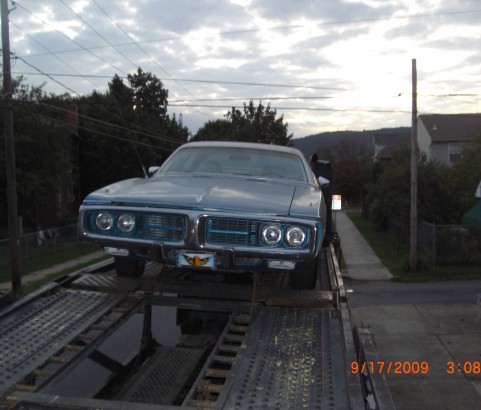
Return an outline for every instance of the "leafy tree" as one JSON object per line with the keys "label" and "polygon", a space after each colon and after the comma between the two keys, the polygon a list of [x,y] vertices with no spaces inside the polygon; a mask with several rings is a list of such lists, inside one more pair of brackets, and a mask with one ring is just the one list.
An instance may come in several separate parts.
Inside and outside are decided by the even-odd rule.
{"label": "leafy tree", "polygon": [[128,76],[128,85],[116,74],[109,84],[109,92],[105,94],[95,92],[79,99],[80,123],[80,157],[81,191],[82,197],[104,185],[123,179],[143,176],[141,161],[145,167],[152,165],[160,165],[170,152],[188,140],[189,131],[176,117],[167,115],[167,99],[168,93],[159,79],[150,73],[145,73],[139,68],[135,74]]}
{"label": "leafy tree", "polygon": [[168,91],[163,86],[162,82],[154,75],[148,72],[145,72],[140,67],[135,74],[127,76],[133,98],[134,109],[138,112],[146,112],[146,116],[163,118],[167,115],[168,95]]}
{"label": "leafy tree", "polygon": [[370,167],[363,163],[356,157],[347,157],[336,162],[335,167],[335,173],[336,193],[340,193],[344,199],[351,203],[353,202],[358,203],[362,202],[367,190],[367,186],[371,177]]}
{"label": "leafy tree", "polygon": [[284,124],[284,120],[282,115],[278,118],[276,118],[277,111],[271,109],[270,104],[265,107],[260,102],[257,108],[254,105],[252,99],[247,106],[244,102],[243,114],[241,111],[234,108],[227,114],[227,118],[231,121],[237,139],[242,141],[255,142],[280,145],[292,145],[292,134],[288,134],[288,123]]}
{"label": "leafy tree", "polygon": [[318,150],[318,156],[327,159],[333,163],[335,163],[351,158],[358,158],[362,164],[371,161],[372,153],[372,143],[366,143],[366,140],[359,139],[358,135],[347,135],[345,136],[339,136],[326,147]]}
{"label": "leafy tree", "polygon": [[[379,171],[377,178],[369,187],[369,214],[379,228],[384,230],[389,227],[398,234],[399,238],[407,238],[410,230],[410,187],[411,175],[409,150],[405,149],[395,154],[390,162]],[[418,219],[436,223],[454,223],[452,209],[457,206],[455,197],[446,181],[450,171],[449,169],[437,163],[429,162],[422,155],[418,165]]]}
{"label": "leafy tree", "polygon": [[[61,186],[69,182],[71,178],[71,145],[70,130],[66,120],[66,115],[64,111],[51,109],[52,103],[65,110],[70,100],[68,96],[47,96],[43,90],[43,86],[37,87],[29,87],[22,76],[13,81],[14,95],[14,123],[15,151],[17,174],[17,190],[18,212],[23,218],[24,226],[35,229],[39,222],[39,217],[43,215],[44,224],[57,224],[55,219],[58,213],[56,209],[56,194]],[[6,194],[5,165],[0,168],[0,214],[6,215]],[[3,133],[0,139],[0,163],[5,164],[4,157],[4,138]],[[3,116],[0,121],[3,129]]]}
{"label": "leafy tree", "polygon": [[220,140],[234,140],[233,136],[232,138],[233,130],[232,123],[226,119],[217,119],[215,120],[210,120],[203,125],[197,132],[191,141],[197,141]]}
{"label": "leafy tree", "polygon": [[281,145],[292,145],[292,134],[288,134],[288,124],[284,122],[283,115],[276,119],[277,111],[272,109],[269,103],[266,108],[261,102],[255,108],[252,99],[248,104],[244,103],[243,111],[234,108],[226,114],[226,120],[209,121],[195,135],[191,140],[226,140],[252,142]]}

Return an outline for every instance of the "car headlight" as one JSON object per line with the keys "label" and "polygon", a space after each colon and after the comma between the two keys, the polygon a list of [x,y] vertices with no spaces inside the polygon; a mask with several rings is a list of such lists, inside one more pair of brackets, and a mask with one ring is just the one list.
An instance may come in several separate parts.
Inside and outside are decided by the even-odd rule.
{"label": "car headlight", "polygon": [[285,238],[286,236],[286,241],[289,246],[296,247],[302,246],[306,238],[306,234],[304,230],[302,228],[295,226],[290,226],[286,231]]}
{"label": "car headlight", "polygon": [[135,227],[135,217],[129,214],[123,214],[118,218],[117,222],[117,226],[122,232],[129,233],[133,231]]}
{"label": "car headlight", "polygon": [[277,245],[281,242],[282,236],[282,231],[280,226],[272,224],[273,225],[267,225],[263,227],[261,232],[262,236],[262,240],[264,244],[269,245]]}
{"label": "car headlight", "polygon": [[113,225],[114,222],[113,217],[110,213],[106,212],[100,212],[96,217],[95,221],[96,225],[100,230],[104,231],[108,231],[112,229]]}

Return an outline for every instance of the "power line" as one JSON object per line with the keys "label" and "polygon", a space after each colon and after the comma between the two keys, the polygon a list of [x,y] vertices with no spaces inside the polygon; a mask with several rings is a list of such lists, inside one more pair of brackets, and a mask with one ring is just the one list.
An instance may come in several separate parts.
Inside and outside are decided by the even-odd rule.
{"label": "power line", "polygon": [[[413,18],[438,17],[446,16],[461,15],[480,13],[481,9],[475,9],[473,10],[449,11],[442,11],[435,13],[429,13],[409,14],[401,16],[397,16],[381,17],[366,19],[340,20],[326,22],[322,22],[315,24],[317,27],[328,26],[333,26],[364,23],[369,23],[381,21],[398,20]],[[264,31],[278,31],[293,30],[306,27],[307,25],[297,24],[295,25],[290,25],[245,29],[240,28],[235,30],[225,31],[219,32],[219,36],[226,36],[248,34]],[[182,36],[174,36],[170,37],[136,41],[129,37],[129,43],[119,43],[112,45],[118,47],[129,46],[133,44],[141,44],[162,42],[169,41],[179,41],[185,38]],[[55,53],[68,53],[78,51],[78,49],[70,49],[58,51]],[[91,50],[101,49],[111,47],[110,45],[108,46],[95,46],[88,48]],[[32,57],[45,56],[45,53],[29,55]],[[95,2],[99,8],[101,7]]]}
{"label": "power line", "polygon": [[[46,76],[66,89],[79,96],[79,93],[53,78],[51,74],[45,73],[41,70],[33,65],[29,63],[20,57],[15,57],[22,61],[29,66],[37,70],[40,75]],[[159,139],[159,137],[151,134],[145,133],[141,127],[135,125],[136,129],[130,129],[132,128],[118,126],[110,123],[104,122],[106,124],[112,127],[116,126],[117,127],[130,132],[149,137]],[[121,116],[115,116],[127,125],[128,123],[125,119],[122,112],[118,106],[117,101],[114,99],[117,108]],[[102,122],[91,117],[85,116],[78,114],[79,117],[83,117],[89,119],[93,121]],[[164,138],[166,142],[177,143],[179,142],[175,140],[169,140],[168,138]],[[102,104],[100,107],[103,111],[107,109]],[[42,103],[38,103],[45,105],[49,106],[48,104]],[[55,107],[50,105],[51,109]],[[58,110],[62,110],[61,109],[57,107]],[[64,109],[65,112],[69,111]]]}
{"label": "power line", "polygon": [[[117,135],[113,135],[97,129],[91,128],[81,125],[79,125],[79,129],[110,138],[129,143],[147,147],[150,148],[162,150],[169,152],[172,150],[166,147],[158,146],[139,141],[134,141],[130,139],[121,137]],[[29,115],[40,118],[44,119],[48,119],[50,121],[60,124],[60,125],[71,126],[71,124],[66,121],[61,120],[56,118],[49,117],[42,114],[36,113],[29,113]]]}
{"label": "power line", "polygon": [[[93,2],[102,12],[131,42],[133,44],[147,56],[152,62],[156,64],[159,69],[172,79],[172,76],[142,47],[141,47],[139,43],[134,41],[129,33],[126,32],[110,15],[105,9],[98,4],[96,0],[93,0]],[[195,97],[195,95],[183,85],[174,80],[181,88],[189,94]]]}
{"label": "power line", "polygon": [[[289,111],[293,110],[302,111],[322,111],[345,112],[358,112],[381,113],[400,113],[404,114],[407,113],[411,113],[411,111],[397,110],[365,109],[358,109],[352,108],[346,109],[324,108],[302,107],[273,107],[274,109],[279,110],[285,110]],[[170,107],[196,107],[219,108],[225,109],[240,108],[244,108],[239,106],[225,105],[217,105],[201,104],[197,105],[193,104],[169,104]]]}
{"label": "power line", "polygon": [[274,97],[264,96],[262,97],[248,97],[226,98],[208,98],[188,99],[190,100],[182,99],[170,100],[169,104],[172,103],[182,103],[208,101],[240,101],[261,100],[259,101],[268,100],[310,100],[325,99],[329,99],[333,97],[327,96],[302,96],[280,97]]}
{"label": "power line", "polygon": [[31,64],[21,57],[17,57],[19,56],[15,57],[20,60],[27,65],[36,70],[42,75],[43,75],[49,78],[53,81],[60,85],[64,88],[77,95],[81,95],[79,93],[52,77],[50,74],[45,73],[38,68]]}
{"label": "power line", "polygon": [[[171,76],[170,73],[165,70],[140,44],[132,39],[131,35],[124,30],[123,27],[118,24],[110,15],[105,9],[98,4],[96,0],[93,0],[93,2],[102,12],[129,40],[133,44],[149,58],[154,64],[180,87],[190,95],[195,98],[197,97],[188,89],[182,84]],[[207,117],[212,118],[212,116],[199,110],[195,110],[200,114]]]}
{"label": "power line", "polygon": [[136,64],[127,56],[121,51],[112,43],[81,16],[72,9],[69,5],[64,2],[64,0],[60,0],[63,5],[70,10],[73,14],[93,31],[103,40],[118,53],[136,68],[139,66]]}
{"label": "power line", "polygon": [[[147,133],[140,129],[134,129],[115,124],[105,121],[101,120],[82,114],[78,114],[78,117],[95,123],[124,131],[127,131],[135,134],[140,135],[158,140],[164,142],[170,143],[174,143],[178,144],[180,141],[168,137]],[[64,108],[58,107],[51,104],[44,103],[40,102],[41,105],[54,110],[67,113],[70,111]]]}
{"label": "power line", "polygon": [[[71,65],[58,56],[56,53],[54,53],[28,33],[27,33],[21,28],[19,26],[12,22],[10,22],[14,27],[25,35],[27,36],[41,47],[46,50],[58,60],[74,71],[76,73],[91,83],[94,87],[95,89],[96,85],[87,78],[83,76]],[[23,61],[25,61],[22,57],[18,57],[17,53],[16,56]],[[33,65],[31,65],[27,63],[27,65],[31,66]],[[34,69],[38,70],[38,67]]]}
{"label": "power line", "polygon": [[[348,91],[351,89],[345,88],[327,87],[292,84],[266,83],[246,82],[236,81],[207,80],[203,79],[175,78],[170,78],[163,81],[169,81],[169,80],[182,82],[203,83],[211,84],[232,85],[252,86],[261,87],[288,88],[310,89],[315,90],[342,91]],[[105,75],[78,75],[62,73],[50,73],[50,75],[58,77],[104,78],[111,79],[113,76]],[[15,72],[15,74],[24,75],[37,75],[37,73],[19,72]],[[118,76],[122,79],[128,78],[125,76]]]}
{"label": "power line", "polygon": [[[68,36],[64,33],[57,29],[53,29],[58,33],[79,47],[79,48],[105,63],[116,70],[125,74],[125,72],[114,65],[107,60],[100,56],[94,53],[89,49]],[[38,20],[42,22],[45,26],[50,26],[50,24],[27,9],[19,3],[15,2],[16,5],[33,17]]]}

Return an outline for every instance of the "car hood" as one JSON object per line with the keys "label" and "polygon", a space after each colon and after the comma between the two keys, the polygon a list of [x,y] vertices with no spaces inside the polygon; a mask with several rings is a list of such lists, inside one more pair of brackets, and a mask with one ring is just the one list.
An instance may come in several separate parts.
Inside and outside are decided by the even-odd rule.
{"label": "car hood", "polygon": [[186,176],[176,175],[169,175],[144,179],[136,178],[118,182],[91,193],[84,200],[84,205],[104,203],[137,206],[169,207],[179,209],[190,209],[253,212],[280,215],[303,216],[316,216],[320,198],[320,192],[316,191],[308,184],[297,184],[292,181],[284,181],[244,177],[193,175]]}

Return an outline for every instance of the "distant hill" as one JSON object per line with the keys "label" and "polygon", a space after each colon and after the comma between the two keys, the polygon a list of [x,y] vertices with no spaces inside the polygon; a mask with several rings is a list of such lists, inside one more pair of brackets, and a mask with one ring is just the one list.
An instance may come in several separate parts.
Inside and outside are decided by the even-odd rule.
{"label": "distant hill", "polygon": [[399,127],[397,128],[385,128],[376,130],[354,131],[347,131],[325,132],[293,140],[294,146],[300,150],[307,158],[315,152],[317,152],[320,158],[333,161],[351,155],[359,157],[366,160],[370,159],[374,154],[373,139],[375,134],[389,134],[410,133],[411,127]]}

